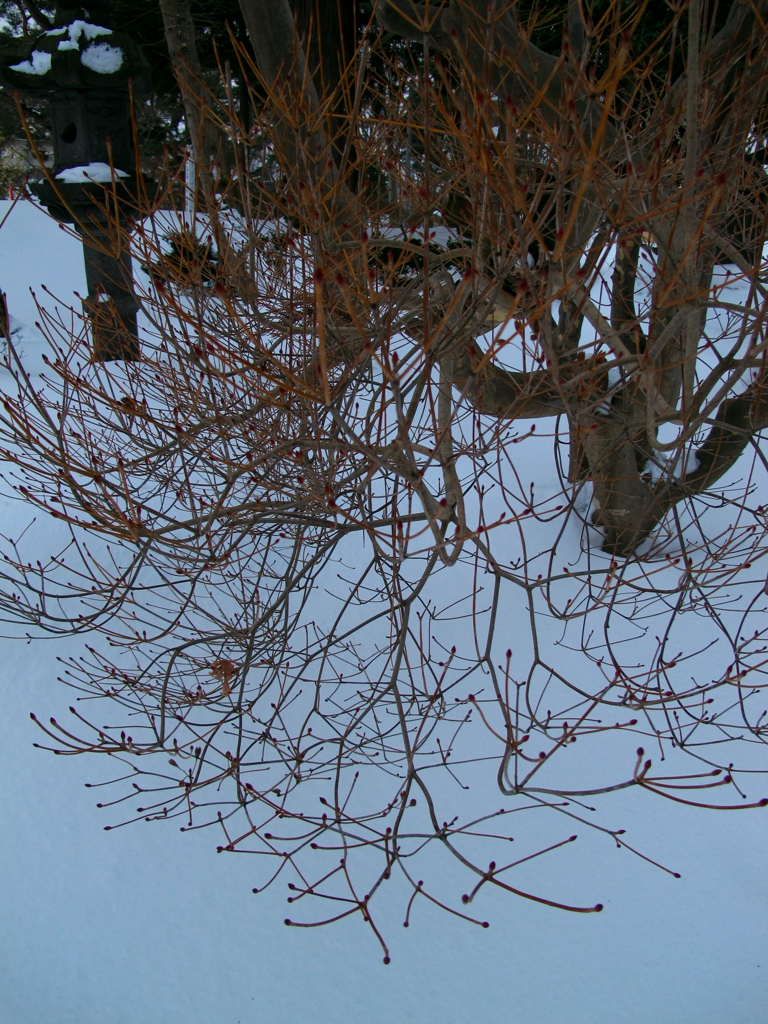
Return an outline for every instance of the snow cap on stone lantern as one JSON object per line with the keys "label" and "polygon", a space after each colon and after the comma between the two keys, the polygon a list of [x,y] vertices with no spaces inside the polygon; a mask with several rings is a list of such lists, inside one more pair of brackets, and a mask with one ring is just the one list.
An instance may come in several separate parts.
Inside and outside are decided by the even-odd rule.
{"label": "snow cap on stone lantern", "polygon": [[[14,90],[48,97],[51,106],[54,167],[44,180],[32,187],[39,200],[58,221],[74,223],[83,240],[88,295],[83,304],[92,327],[95,360],[102,361],[113,359],[135,360],[140,357],[137,322],[138,303],[133,288],[131,261],[127,246],[114,246],[113,228],[133,213],[137,196],[136,163],[131,116],[131,93],[141,100],[149,84],[148,64],[137,44],[111,27],[112,0],[96,0],[86,8],[67,3],[57,4],[55,25],[34,37],[24,54],[0,59],[0,81]],[[109,214],[104,203],[106,182],[112,200]]]}
{"label": "snow cap on stone lantern", "polygon": [[[130,107],[130,91],[141,98],[149,84],[148,64],[139,46],[126,36],[111,27],[112,1],[100,0],[84,8],[66,3],[57,6],[54,26],[33,38],[26,57],[5,59],[0,66],[0,75],[5,84],[24,92],[47,96],[51,103],[54,158],[53,174],[65,184],[81,181],[111,180],[111,168],[115,169],[119,178],[131,178],[136,170]],[[48,205],[53,196],[41,195],[41,201]],[[62,173],[82,167],[81,175]]]}

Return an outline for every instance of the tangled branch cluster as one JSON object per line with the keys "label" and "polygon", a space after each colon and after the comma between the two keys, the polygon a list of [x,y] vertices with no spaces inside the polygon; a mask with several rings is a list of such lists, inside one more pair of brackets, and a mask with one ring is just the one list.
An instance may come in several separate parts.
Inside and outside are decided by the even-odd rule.
{"label": "tangled branch cluster", "polygon": [[[91,362],[87,324],[72,313],[41,313],[52,353],[42,387],[11,350],[0,434],[21,495],[60,525],[68,540],[44,563],[29,560],[30,536],[7,543],[2,616],[56,633],[82,632],[91,644],[64,677],[82,695],[71,725],[44,726],[58,753],[105,753],[124,768],[109,806],[128,819],[178,819],[184,829],[218,827],[223,850],[254,853],[262,887],[290,875],[291,900],[327,902],[297,924],[316,924],[359,913],[381,939],[373,904],[396,875],[406,882],[407,917],[418,896],[477,923],[467,907],[484,885],[571,910],[592,911],[513,885],[515,865],[571,842],[574,819],[626,847],[623,831],[601,825],[592,803],[623,787],[702,808],[765,805],[751,793],[766,739],[764,589],[766,517],[760,432],[766,424],[765,174],[750,154],[764,127],[766,43],[735,23],[688,51],[688,74],[675,82],[608,19],[556,58],[536,53],[507,5],[450,4],[430,28],[417,4],[379,11],[386,26],[420,40],[411,65],[369,36],[344,80],[346,117],[340,129],[292,48],[293,72],[271,75],[266,60],[241,59],[270,95],[254,126],[239,123],[223,99],[219,129],[230,134],[238,172],[194,221],[173,209],[180,171],[170,175],[131,237],[145,319],[140,362]],[[419,877],[426,847],[449,850],[473,880],[461,902]],[[550,809],[552,838],[509,862],[510,815]],[[654,770],[642,747],[658,749],[666,769]]]}

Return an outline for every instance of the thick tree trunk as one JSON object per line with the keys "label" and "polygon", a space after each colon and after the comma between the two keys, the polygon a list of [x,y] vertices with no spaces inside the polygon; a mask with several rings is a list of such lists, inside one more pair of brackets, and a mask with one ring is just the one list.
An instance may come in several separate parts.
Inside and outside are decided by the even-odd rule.
{"label": "thick tree trunk", "polygon": [[[345,70],[355,54],[357,0],[291,0],[296,28],[305,53],[308,69],[321,102],[328,104],[327,134],[331,142],[336,163],[340,167],[348,138],[351,95],[342,88]],[[354,165],[354,150],[350,146],[349,162]]]}
{"label": "thick tree trunk", "polygon": [[192,146],[192,155],[197,165],[200,184],[205,194],[209,191],[211,183],[211,162],[221,158],[222,140],[220,132],[211,117],[209,97],[203,83],[203,74],[197,50],[195,31],[190,11],[189,0],[159,0],[164,23],[166,40],[175,76],[181,91],[187,124]]}
{"label": "thick tree trunk", "polygon": [[[360,236],[353,226],[359,216],[354,197],[344,183],[339,181],[338,165],[328,157],[334,153],[331,142],[326,134],[320,96],[307,63],[289,0],[239,0],[258,68],[274,109],[276,142],[280,161],[286,175],[295,184],[296,214],[306,224],[322,223],[329,241],[351,233],[355,238]],[[318,205],[324,206],[323,217],[319,216]]]}
{"label": "thick tree trunk", "polygon": [[296,29],[303,44],[308,66],[319,96],[324,99],[337,92],[344,77],[344,71],[354,54],[356,41],[356,0],[291,0],[291,6],[294,14]]}

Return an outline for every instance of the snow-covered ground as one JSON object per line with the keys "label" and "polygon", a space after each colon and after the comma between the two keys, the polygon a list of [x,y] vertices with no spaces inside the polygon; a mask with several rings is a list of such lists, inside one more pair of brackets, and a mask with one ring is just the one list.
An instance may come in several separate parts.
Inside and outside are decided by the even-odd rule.
{"label": "snow-covered ground", "polygon": [[[768,812],[719,814],[686,808],[633,791],[614,795],[615,824],[643,838],[643,851],[682,873],[678,880],[606,844],[576,844],[562,860],[562,891],[577,892],[582,902],[604,902],[602,915],[576,915],[488,893],[474,905],[492,923],[488,931],[463,926],[421,901],[407,932],[398,925],[399,907],[393,908],[390,926],[393,960],[386,968],[373,941],[356,920],[318,930],[285,929],[284,888],[253,896],[254,868],[248,857],[216,856],[214,836],[206,832],[181,835],[174,823],[139,824],[105,833],[106,812],[95,809],[100,793],[82,784],[104,780],[108,765],[79,758],[58,758],[31,745],[40,738],[28,714],[61,716],[73,698],[58,682],[57,658],[78,653],[83,641],[1,640],[0,653],[0,879],[0,1024],[159,1024],[169,1019],[195,1024],[295,1023],[438,1024],[546,1024],[563,1018],[579,1024],[654,1022],[661,1024],[752,1024],[764,1018],[768,989]],[[18,204],[0,231],[0,281],[30,370],[42,365],[30,287],[49,309],[55,301],[42,287],[69,304],[85,291],[81,246],[30,204]],[[30,514],[23,504],[0,496],[0,533],[16,537]],[[550,859],[540,879],[556,870]],[[1,203],[0,220],[11,204]]]}

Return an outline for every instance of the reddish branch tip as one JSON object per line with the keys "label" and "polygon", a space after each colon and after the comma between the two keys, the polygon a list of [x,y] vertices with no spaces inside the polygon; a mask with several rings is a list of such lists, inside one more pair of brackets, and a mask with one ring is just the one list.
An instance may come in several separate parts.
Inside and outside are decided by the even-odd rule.
{"label": "reddish branch tip", "polygon": [[489,922],[485,921],[480,923],[483,928],[488,928],[489,926]]}
{"label": "reddish branch tip", "polygon": [[259,892],[258,888],[253,888],[252,891],[255,895],[256,894]]}
{"label": "reddish branch tip", "polygon": [[385,956],[383,959],[383,963],[386,965],[390,964],[391,960],[389,956]]}
{"label": "reddish branch tip", "polygon": [[768,805],[768,798],[763,798],[759,801],[758,802],[758,806],[762,807]]}
{"label": "reddish branch tip", "polygon": [[680,878],[681,876],[682,875],[678,872],[673,872],[673,876],[676,878]]}
{"label": "reddish branch tip", "polygon": [[512,653],[511,649],[507,649],[506,653],[506,657],[507,659],[511,659],[512,655]]}
{"label": "reddish branch tip", "polygon": [[321,268],[317,267],[314,273],[314,280],[316,284],[321,284],[324,282],[325,276]]}
{"label": "reddish branch tip", "polygon": [[644,753],[644,748],[640,747],[638,748],[637,749],[637,755],[638,757],[642,757]]}
{"label": "reddish branch tip", "polygon": [[463,894],[461,898],[463,904],[467,904],[469,901],[469,895],[467,894]]}
{"label": "reddish branch tip", "polygon": [[289,919],[287,917],[284,921],[284,923],[286,926],[290,926],[292,923],[293,922]]}
{"label": "reddish branch tip", "polygon": [[603,909],[603,904],[599,903],[595,905],[594,910],[596,912],[601,912]]}

